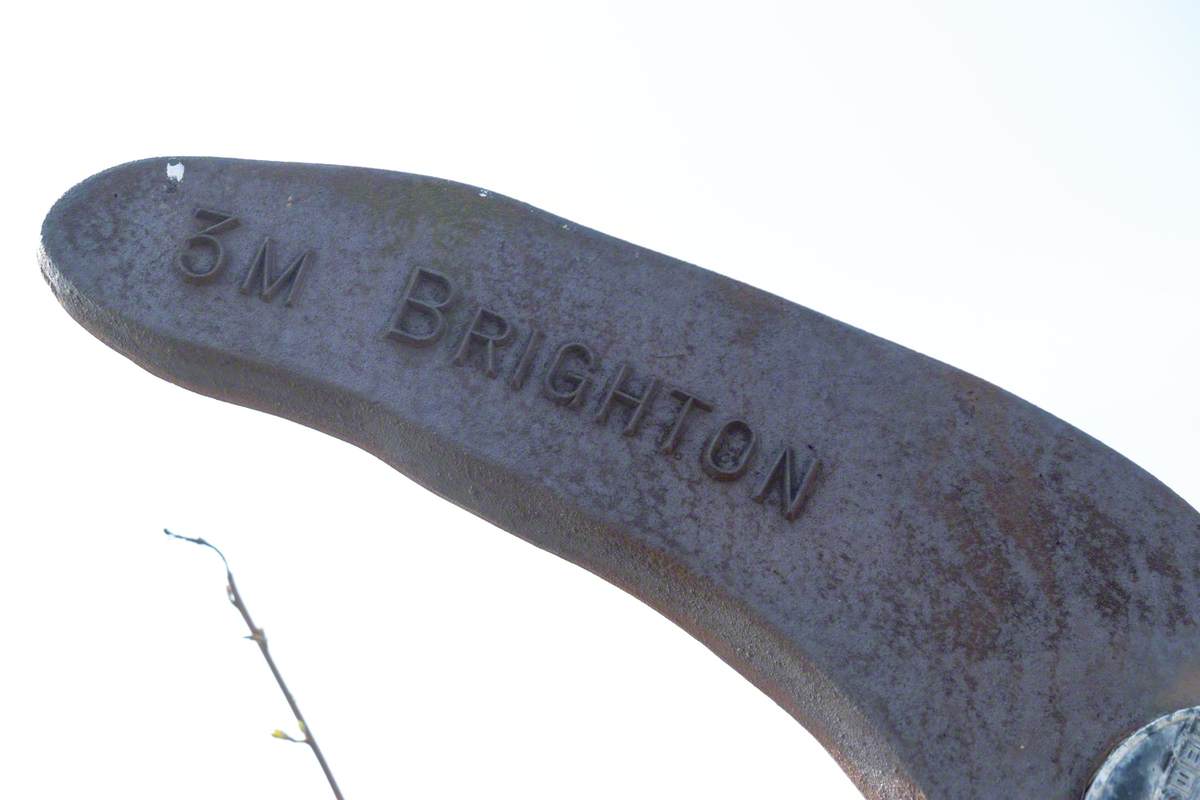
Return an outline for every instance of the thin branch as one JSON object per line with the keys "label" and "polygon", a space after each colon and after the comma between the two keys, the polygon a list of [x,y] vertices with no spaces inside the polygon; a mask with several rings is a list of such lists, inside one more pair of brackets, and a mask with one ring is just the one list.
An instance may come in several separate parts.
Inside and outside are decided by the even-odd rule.
{"label": "thin branch", "polygon": [[300,731],[304,734],[304,739],[296,739],[277,729],[272,735],[278,738],[293,742],[307,744],[314,754],[337,800],[344,800],[341,792],[311,729],[305,720],[292,694],[280,673],[270,653],[265,633],[262,629],[255,626],[246,606],[241,597],[226,559],[221,550],[204,539],[182,536],[164,528],[164,533],[170,537],[212,549],[220,556],[225,567],[227,576],[227,594],[230,601],[239,612],[250,631],[250,635],[245,637],[256,642],[296,720]]}

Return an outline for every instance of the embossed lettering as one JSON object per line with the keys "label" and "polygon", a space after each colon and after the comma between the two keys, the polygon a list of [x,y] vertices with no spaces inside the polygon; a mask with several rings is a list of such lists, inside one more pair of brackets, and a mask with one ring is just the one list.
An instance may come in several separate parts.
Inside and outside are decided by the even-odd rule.
{"label": "embossed lettering", "polygon": [[532,329],[509,381],[509,387],[517,391],[524,386],[530,372],[538,351],[545,337],[543,333],[536,329]]}
{"label": "embossed lettering", "polygon": [[460,366],[466,363],[472,349],[472,344],[482,344],[484,357],[484,372],[490,378],[495,378],[498,373],[495,361],[495,349],[507,343],[512,336],[512,327],[501,315],[481,305],[466,330],[452,362]]}
{"label": "embossed lettering", "polygon": [[1174,747],[1167,762],[1166,771],[1154,795],[1154,800],[1196,800],[1200,795],[1200,723],[1194,718],[1187,722],[1184,728],[1177,736]]}
{"label": "embossed lettering", "polygon": [[[475,362],[490,379],[498,377],[504,365],[508,385],[514,392],[525,388],[539,363],[546,339],[545,332],[531,326],[510,371],[497,351],[517,338],[517,328],[498,312],[480,304],[454,346],[451,361],[460,367]],[[412,267],[399,303],[389,319],[386,337],[417,347],[427,347],[441,340],[449,327],[449,311],[458,301],[457,287],[447,275],[430,268]],[[802,514],[820,474],[822,462],[812,454],[786,446],[773,454],[750,498],[765,506],[777,493],[782,514],[790,523]],[[240,218],[228,212],[199,208],[192,213],[202,227],[184,240],[173,261],[183,280],[196,284],[210,283],[222,274],[228,261],[220,236],[239,227]],[[257,293],[265,303],[282,294],[284,307],[293,307],[312,270],[316,252],[305,249],[279,270],[278,243],[265,236],[237,287],[242,294]],[[600,426],[606,426],[617,407],[623,436],[636,436],[655,406],[662,384],[656,376],[637,377],[628,363],[619,363],[603,391],[593,417]],[[541,380],[541,394],[566,408],[581,408],[597,378],[599,363],[592,349],[580,341],[569,341],[556,349]],[[701,447],[700,460],[703,471],[715,481],[737,481],[746,474],[757,453],[758,436],[746,419],[727,417]],[[1200,800],[1200,732],[1193,730],[1186,747],[1173,753],[1169,776],[1159,788],[1174,797],[1189,791],[1188,800]],[[677,387],[668,392],[678,408],[657,448],[662,455],[676,455],[690,437],[689,428],[697,413],[712,413],[713,404]]]}
{"label": "embossed lettering", "polygon": [[413,269],[406,289],[400,303],[389,324],[387,337],[418,347],[430,346],[440,338],[446,327],[444,312],[455,300],[454,284],[446,276],[434,270],[419,267]]}
{"label": "embossed lettering", "polygon": [[784,516],[788,521],[793,521],[800,513],[811,489],[821,463],[815,458],[807,459],[798,476],[795,470],[795,455],[792,447],[784,447],[752,497],[756,502],[764,503],[772,488],[777,485]]}
{"label": "embossed lettering", "polygon": [[305,251],[291,262],[287,268],[276,276],[275,271],[276,260],[273,241],[266,236],[257,252],[240,286],[240,291],[244,294],[250,294],[257,282],[260,299],[268,303],[286,284],[289,288],[284,301],[285,306],[289,307],[293,305],[296,295],[304,279],[306,266],[312,255],[312,251]]}
{"label": "embossed lettering", "polygon": [[746,421],[734,418],[724,422],[708,443],[702,454],[702,467],[709,476],[719,481],[735,481],[744,474],[757,444],[756,434]]}
{"label": "embossed lettering", "polygon": [[680,401],[681,405],[668,433],[660,448],[660,452],[667,455],[673,454],[680,443],[688,416],[694,410],[705,412],[711,412],[713,408],[711,404],[693,395],[678,389],[674,389],[669,393],[672,398]]}
{"label": "embossed lettering", "polygon": [[585,393],[592,379],[589,373],[570,368],[570,361],[579,362],[584,369],[590,370],[596,362],[593,353],[585,344],[575,342],[562,345],[556,353],[544,380],[543,389],[545,395],[559,404],[569,407],[575,407],[582,403]]}
{"label": "embossed lettering", "polygon": [[618,403],[631,409],[622,433],[626,436],[632,436],[636,434],[646,413],[658,390],[659,382],[657,378],[650,378],[640,396],[624,388],[630,372],[628,365],[622,364],[618,369],[607,391],[595,416],[595,420],[602,424],[607,421],[614,406]]}
{"label": "embossed lettering", "polygon": [[[220,275],[226,263],[226,258],[222,244],[216,237],[221,234],[236,228],[241,223],[237,217],[226,212],[199,208],[194,211],[194,217],[208,224],[199,232],[186,239],[176,258],[176,265],[184,280],[196,284],[204,284],[210,282]],[[213,262],[209,269],[202,271],[195,268],[190,251],[199,248],[207,248],[213,252]]]}

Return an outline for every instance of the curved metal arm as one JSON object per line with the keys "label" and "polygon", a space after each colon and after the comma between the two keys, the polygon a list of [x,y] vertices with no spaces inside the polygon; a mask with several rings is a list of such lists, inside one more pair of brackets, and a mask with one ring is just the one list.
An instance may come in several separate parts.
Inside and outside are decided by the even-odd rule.
{"label": "curved metal arm", "polygon": [[43,225],[43,272],[65,307],[87,329],[147,369],[193,390],[297,420],[363,447],[428,488],[504,528],[620,585],[686,628],[793,714],[830,750],[869,798],[1077,800],[1113,744],[1162,713],[1199,702],[1200,516],[1152,476],[1078,430],[989,383],[751,287],[615,239],[493,193],[441,180],[365,169],[194,158],[172,176],[164,158],[131,163],[97,175],[65,194]]}

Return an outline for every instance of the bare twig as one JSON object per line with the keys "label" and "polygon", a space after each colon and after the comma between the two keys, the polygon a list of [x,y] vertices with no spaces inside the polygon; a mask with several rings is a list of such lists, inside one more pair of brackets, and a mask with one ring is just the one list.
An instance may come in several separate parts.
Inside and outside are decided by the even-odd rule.
{"label": "bare twig", "polygon": [[341,792],[311,729],[305,720],[292,694],[281,675],[270,653],[265,633],[261,628],[256,627],[238,591],[226,558],[220,549],[203,539],[183,536],[164,528],[164,533],[170,537],[212,549],[221,558],[226,570],[227,578],[227,595],[230,601],[239,612],[251,633],[246,638],[256,642],[291,710],[303,735],[303,739],[296,739],[281,730],[273,731],[273,736],[284,740],[308,745],[314,754],[337,800],[344,800]]}

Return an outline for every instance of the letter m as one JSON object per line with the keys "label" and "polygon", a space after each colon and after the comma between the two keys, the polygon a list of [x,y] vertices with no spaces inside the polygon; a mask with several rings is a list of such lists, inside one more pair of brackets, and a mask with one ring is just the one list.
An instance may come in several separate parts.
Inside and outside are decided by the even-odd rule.
{"label": "letter m", "polygon": [[242,294],[250,294],[256,287],[263,302],[269,302],[286,287],[287,291],[284,303],[288,307],[292,306],[302,282],[312,251],[306,251],[293,260],[287,268],[276,275],[276,260],[273,241],[269,237],[264,239],[240,287]]}

